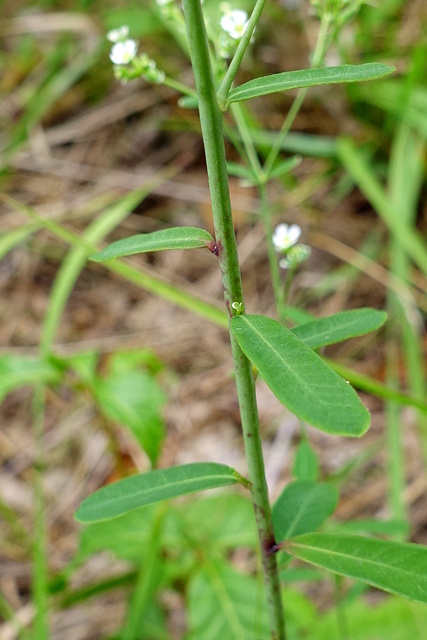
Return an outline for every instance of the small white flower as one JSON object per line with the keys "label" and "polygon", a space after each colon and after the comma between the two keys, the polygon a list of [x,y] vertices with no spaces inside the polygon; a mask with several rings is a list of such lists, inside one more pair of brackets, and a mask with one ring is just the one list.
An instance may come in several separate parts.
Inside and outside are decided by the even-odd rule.
{"label": "small white flower", "polygon": [[301,234],[301,229],[297,224],[289,225],[285,224],[281,224],[276,227],[272,239],[276,252],[284,252],[286,251],[297,243]]}
{"label": "small white flower", "polygon": [[129,32],[129,27],[125,25],[118,28],[110,30],[106,35],[107,39],[112,43],[116,43],[124,41],[128,38]]}
{"label": "small white flower", "polygon": [[130,63],[135,56],[137,51],[138,45],[137,41],[132,39],[128,39],[122,42],[117,42],[112,48],[110,54],[110,60],[116,65],[125,65]]}
{"label": "small white flower", "polygon": [[220,25],[222,30],[226,32],[231,38],[238,40],[242,37],[244,33],[248,23],[248,15],[246,11],[240,10],[227,10],[222,17],[220,21]]}
{"label": "small white flower", "polygon": [[175,3],[174,2],[174,0],[156,0],[156,4],[159,6],[164,6]]}

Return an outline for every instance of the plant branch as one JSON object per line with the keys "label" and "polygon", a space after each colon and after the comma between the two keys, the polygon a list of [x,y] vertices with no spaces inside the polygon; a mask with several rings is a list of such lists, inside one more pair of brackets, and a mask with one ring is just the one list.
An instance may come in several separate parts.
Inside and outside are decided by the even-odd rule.
{"label": "plant branch", "polygon": [[[190,52],[198,97],[201,126],[205,149],[218,257],[221,270],[225,303],[229,318],[234,314],[232,302],[243,303],[243,294],[236,242],[234,233],[223,137],[222,115],[217,99],[210,60],[206,32],[200,0],[183,0],[183,6],[189,40]],[[272,640],[285,640],[284,624],[276,557],[269,552],[274,543],[271,513],[265,476],[252,366],[230,333],[241,419],[253,503],[260,541]]]}
{"label": "plant branch", "polygon": [[217,93],[217,99],[221,110],[226,110],[228,95],[247,48],[249,45],[255,28],[261,15],[266,0],[257,0],[256,4],[248,22],[247,26],[220,86]]}

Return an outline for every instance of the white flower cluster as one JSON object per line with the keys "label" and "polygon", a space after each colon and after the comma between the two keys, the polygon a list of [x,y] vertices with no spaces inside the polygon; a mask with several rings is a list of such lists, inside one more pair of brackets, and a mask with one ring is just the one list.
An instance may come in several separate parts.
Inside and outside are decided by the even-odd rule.
{"label": "white flower cluster", "polygon": [[107,39],[113,43],[110,53],[110,59],[115,66],[114,68],[115,76],[124,83],[133,78],[143,77],[148,81],[157,84],[161,84],[165,78],[164,72],[158,69],[155,61],[151,59],[148,55],[144,53],[137,55],[138,45],[137,41],[129,37],[129,27],[125,25],[107,32]]}
{"label": "white flower cluster", "polygon": [[294,269],[302,262],[306,260],[310,256],[311,252],[310,247],[304,244],[297,244],[301,234],[301,228],[295,224],[291,225],[281,224],[276,227],[272,239],[276,251],[284,256],[279,263],[280,267],[284,269]]}
{"label": "white flower cluster", "polygon": [[246,11],[238,9],[233,9],[227,1],[220,4],[220,10],[222,14],[220,21],[220,25],[221,31],[219,36],[218,49],[219,55],[224,58],[230,58],[233,54],[248,25],[248,15]]}
{"label": "white flower cluster", "polygon": [[130,63],[135,56],[138,48],[138,42],[128,37],[129,35],[129,30],[128,26],[124,25],[116,29],[110,30],[107,34],[107,39],[113,43],[110,53],[110,60],[117,65],[126,65]]}

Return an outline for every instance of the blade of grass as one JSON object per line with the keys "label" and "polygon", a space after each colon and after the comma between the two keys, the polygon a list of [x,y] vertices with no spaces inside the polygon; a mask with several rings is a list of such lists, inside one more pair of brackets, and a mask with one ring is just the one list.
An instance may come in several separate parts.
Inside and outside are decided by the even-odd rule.
{"label": "blade of grass", "polygon": [[[53,70],[31,93],[31,98],[26,107],[25,112],[11,133],[6,148],[3,152],[0,164],[0,170],[6,166],[15,152],[27,139],[30,132],[59,98],[76,83],[79,78],[96,62],[98,51],[82,51],[70,56],[69,45],[51,55],[56,57]],[[69,56],[70,60],[69,64],[64,64]]]}
{"label": "blade of grass", "polygon": [[391,234],[398,237],[401,245],[405,250],[409,258],[418,265],[425,275],[427,275],[427,245],[416,231],[406,225],[400,217],[394,215],[393,204],[375,177],[374,167],[370,166],[354,143],[346,138],[339,142],[338,150],[339,156],[344,166],[351,175],[361,190],[368,199],[378,214],[383,220]]}
{"label": "blade of grass", "polygon": [[[108,270],[119,275],[156,296],[208,320],[214,324],[226,328],[228,324],[226,314],[214,305],[199,299],[175,285],[170,284],[156,275],[145,272],[122,260],[115,260],[102,265]],[[98,246],[94,243],[89,242],[76,233],[51,220],[42,218],[36,211],[22,204],[3,194],[2,197],[11,207],[33,219],[43,228],[72,246],[78,247],[84,245],[89,256],[99,250]]]}

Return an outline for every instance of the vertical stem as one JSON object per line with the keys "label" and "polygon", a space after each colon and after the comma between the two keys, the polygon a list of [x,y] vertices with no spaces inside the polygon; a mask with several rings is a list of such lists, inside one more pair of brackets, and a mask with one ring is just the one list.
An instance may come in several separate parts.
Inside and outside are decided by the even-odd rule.
{"label": "vertical stem", "polygon": [[268,256],[272,283],[276,307],[280,322],[284,322],[285,318],[285,302],[284,291],[281,279],[279,263],[273,242],[273,231],[266,188],[266,184],[259,184],[258,189],[260,197],[261,213],[262,219],[267,245]]}
{"label": "vertical stem", "polygon": [[44,420],[45,384],[38,384],[35,390],[33,402],[34,464],[33,468],[34,496],[34,534],[33,559],[33,595],[35,606],[35,614],[34,627],[32,636],[33,640],[46,640],[50,637],[49,626],[48,591],[48,567],[46,510],[43,481],[44,477]]}
{"label": "vertical stem", "polygon": [[[222,116],[217,100],[209,54],[208,43],[200,0],[182,0],[189,39],[190,51],[199,103],[200,118],[205,151],[219,264],[221,270],[225,304],[230,318],[233,314],[232,302],[243,302],[243,294],[230,200],[223,134]],[[274,540],[271,513],[265,476],[252,366],[230,333],[241,419],[253,503],[259,536],[271,630],[271,640],[285,640],[284,624],[276,557],[270,553]]]}

